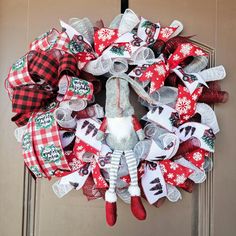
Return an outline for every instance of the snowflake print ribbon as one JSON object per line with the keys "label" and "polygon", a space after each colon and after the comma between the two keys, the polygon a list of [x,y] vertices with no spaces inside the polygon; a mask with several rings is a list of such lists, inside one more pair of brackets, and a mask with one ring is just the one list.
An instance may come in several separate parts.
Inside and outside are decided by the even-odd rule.
{"label": "snowflake print ribbon", "polygon": [[170,184],[174,186],[179,186],[184,183],[187,179],[193,172],[193,170],[178,164],[170,160],[164,160],[159,162],[160,167],[164,178],[166,182],[166,183]]}
{"label": "snowflake print ribbon", "polygon": [[95,52],[99,55],[101,55],[103,51],[115,41],[118,37],[118,29],[100,28],[102,29],[97,30],[94,35],[94,42]]}
{"label": "snowflake print ribbon", "polygon": [[139,79],[142,82],[149,80],[151,81],[150,93],[152,93],[154,92],[164,85],[165,78],[168,76],[169,72],[169,67],[162,61],[153,64],[148,67]]}
{"label": "snowflake print ribbon", "polygon": [[209,152],[203,149],[200,148],[192,152],[188,153],[185,156],[184,154],[185,159],[189,161],[198,168],[202,170],[203,170],[203,167],[206,155],[207,156],[209,156]]}
{"label": "snowflake print ribbon", "polygon": [[170,27],[161,27],[160,33],[159,34],[158,39],[164,41],[164,42],[168,41],[175,32],[176,32],[177,28],[178,27],[174,27],[168,26]]}
{"label": "snowflake print ribbon", "polygon": [[180,123],[184,123],[186,121],[194,115],[196,111],[196,108],[197,100],[201,94],[202,90],[202,87],[198,88],[191,94],[187,88],[180,85],[178,88],[178,95],[175,107],[175,110],[179,113],[180,119]]}
{"label": "snowflake print ribbon", "polygon": [[[183,81],[190,91],[191,94],[200,84],[206,85],[205,81],[197,73],[187,74],[183,72],[182,68],[178,66],[182,61],[188,57],[192,56],[194,57],[199,56],[206,55],[203,50],[191,43],[183,43],[178,46],[174,52],[166,62],[164,59],[156,63],[150,64],[149,66],[145,66],[140,72],[138,76],[137,76],[141,82],[144,81],[151,81],[150,93],[154,92],[164,85],[164,82],[167,77],[172,71],[176,73]],[[136,67],[129,75],[136,77],[134,72],[138,69]]]}

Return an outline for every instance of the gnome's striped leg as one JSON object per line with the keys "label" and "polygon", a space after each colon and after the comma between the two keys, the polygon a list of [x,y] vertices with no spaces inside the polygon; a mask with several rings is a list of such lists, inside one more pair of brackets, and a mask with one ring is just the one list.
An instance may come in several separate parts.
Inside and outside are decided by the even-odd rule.
{"label": "gnome's striped leg", "polygon": [[131,210],[133,214],[136,218],[140,220],[144,220],[146,217],[146,212],[141,200],[140,193],[140,189],[138,185],[137,166],[136,158],[135,158],[133,150],[127,150],[126,152],[125,150],[125,155],[131,180],[128,190],[131,196]]}
{"label": "gnome's striped leg", "polygon": [[116,197],[115,190],[117,178],[118,170],[119,165],[120,161],[123,151],[119,150],[114,150],[114,151],[111,155],[111,160],[109,174],[110,179],[109,180],[109,188],[107,192],[106,193],[106,197],[105,195],[106,201],[112,202],[114,202],[116,201]]}
{"label": "gnome's striped leg", "polygon": [[129,150],[125,151],[125,156],[128,167],[129,173],[131,180],[130,185],[133,186],[138,186],[137,173],[137,165],[136,158],[135,158],[133,150]]}
{"label": "gnome's striped leg", "polygon": [[106,192],[105,194],[106,206],[106,220],[108,225],[113,226],[116,222],[117,214],[116,205],[117,197],[115,191],[116,184],[118,172],[118,170],[120,159],[122,155],[123,151],[118,150],[114,150],[114,151],[111,156],[111,161],[109,174],[110,176],[109,184],[109,188]]}

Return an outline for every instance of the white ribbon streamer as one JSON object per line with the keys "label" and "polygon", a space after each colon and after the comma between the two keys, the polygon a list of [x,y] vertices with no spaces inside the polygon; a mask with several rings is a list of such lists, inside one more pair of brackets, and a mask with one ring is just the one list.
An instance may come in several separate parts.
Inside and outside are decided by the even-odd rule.
{"label": "white ribbon streamer", "polygon": [[119,34],[120,35],[121,35],[127,32],[131,32],[133,29],[140,21],[137,15],[130,9],[126,9],[121,19],[118,30]]}
{"label": "white ribbon streamer", "polygon": [[198,73],[204,80],[205,82],[216,81],[224,79],[226,76],[226,72],[224,68],[225,67],[221,65],[216,67],[215,67],[204,70]]}
{"label": "white ribbon streamer", "polygon": [[218,133],[220,131],[218,123],[217,118],[214,111],[213,110],[210,106],[204,103],[197,103],[196,108],[196,113],[199,113],[201,116],[201,123],[202,123],[208,126],[213,129],[214,134]]}
{"label": "white ribbon streamer", "polygon": [[72,115],[71,117],[72,111],[69,110],[61,107],[57,108],[54,112],[54,115],[55,119],[60,126],[64,128],[75,128],[76,126],[76,121],[74,117],[73,119]]}
{"label": "white ribbon streamer", "polygon": [[204,56],[197,56],[199,57],[194,57],[193,61],[188,65],[184,68],[184,71],[187,73],[197,73],[201,71],[207,67],[208,63],[208,57]]}

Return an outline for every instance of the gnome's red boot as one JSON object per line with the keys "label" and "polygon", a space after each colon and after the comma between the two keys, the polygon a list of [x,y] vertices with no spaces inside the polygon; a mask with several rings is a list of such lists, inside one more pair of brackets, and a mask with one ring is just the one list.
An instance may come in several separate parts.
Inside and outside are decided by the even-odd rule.
{"label": "gnome's red boot", "polygon": [[140,193],[140,188],[137,186],[130,186],[129,188],[129,192],[131,196],[131,210],[133,214],[137,219],[141,220],[145,220],[146,218],[146,212],[141,200]]}
{"label": "gnome's red boot", "polygon": [[116,194],[115,192],[110,192],[109,190],[107,191],[106,191],[105,195],[106,205],[105,203],[106,213],[106,221],[109,226],[113,226],[116,222],[117,216],[117,210],[116,203],[117,199]]}

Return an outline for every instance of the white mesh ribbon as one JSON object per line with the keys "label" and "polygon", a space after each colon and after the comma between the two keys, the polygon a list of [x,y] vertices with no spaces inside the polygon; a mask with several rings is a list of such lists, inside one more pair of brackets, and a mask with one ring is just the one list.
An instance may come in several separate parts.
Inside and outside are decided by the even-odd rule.
{"label": "white mesh ribbon", "polygon": [[55,119],[60,126],[64,128],[75,128],[76,126],[76,122],[75,117],[74,119],[71,115],[72,113],[73,112],[68,109],[67,109],[60,107],[58,108],[54,111],[54,115]]}
{"label": "white mesh ribbon", "polygon": [[173,202],[177,202],[177,201],[182,199],[181,193],[180,192],[175,186],[168,184],[166,184],[167,192],[167,196],[166,196],[169,201]]}
{"label": "white mesh ribbon", "polygon": [[123,16],[123,14],[120,14],[116,16],[112,21],[109,26],[110,29],[118,29],[119,26],[122,18]]}
{"label": "white mesh ribbon", "polygon": [[148,161],[156,161],[160,160],[169,159],[173,157],[176,153],[179,147],[179,139],[175,134],[169,133],[163,133],[159,136],[157,132],[156,133],[152,138],[151,140],[146,140],[138,142],[135,147],[134,150],[135,155],[140,159],[144,159]]}
{"label": "white mesh ribbon", "polygon": [[112,63],[110,68],[109,71],[112,75],[118,75],[124,73],[128,70],[128,63],[126,59],[122,58],[114,58],[113,60],[112,58]]}
{"label": "white mesh ribbon", "polygon": [[80,19],[76,18],[73,18],[69,19],[69,25],[71,25],[74,29],[82,34],[86,40],[90,42],[91,45],[93,43],[93,39],[94,33],[93,25],[89,19],[87,18]]}
{"label": "white mesh ribbon", "polygon": [[14,134],[17,141],[17,142],[21,142],[22,140],[22,138],[26,129],[27,129],[27,125],[23,126],[22,126],[15,129]]}
{"label": "white mesh ribbon", "polygon": [[174,20],[170,25],[170,27],[178,28],[176,30],[169,38],[172,38],[178,35],[182,32],[183,28],[184,28],[182,23],[180,21],[176,20]]}
{"label": "white mesh ribbon", "polygon": [[108,54],[103,54],[95,60],[88,62],[84,68],[85,71],[94,75],[97,76],[105,74],[110,70],[112,64],[113,64],[112,60]]}
{"label": "white mesh ribbon", "polygon": [[129,64],[134,65],[146,64],[148,60],[153,60],[155,59],[155,55],[153,51],[150,48],[146,47],[140,47],[136,52],[131,55],[130,62]]}
{"label": "white mesh ribbon", "polygon": [[224,66],[220,65],[220,66],[215,67],[204,70],[198,73],[204,80],[206,82],[221,80],[225,78],[226,76],[226,70],[225,72]]}
{"label": "white mesh ribbon", "polygon": [[202,123],[208,126],[213,129],[214,134],[218,133],[220,131],[218,123],[217,118],[214,111],[213,110],[210,106],[204,103],[197,103],[196,110],[196,112],[200,114],[201,116],[201,123]]}
{"label": "white mesh ribbon", "polygon": [[187,73],[197,73],[206,68],[208,64],[208,57],[204,56],[197,56],[199,57],[194,57],[193,61],[184,68],[184,71]]}
{"label": "white mesh ribbon", "polygon": [[[176,102],[178,94],[178,89],[174,87],[164,86],[160,88],[156,93],[158,93],[160,98],[159,102],[163,104],[172,104]],[[155,93],[154,91],[153,95]],[[151,96],[152,98],[152,95]]]}
{"label": "white mesh ribbon", "polygon": [[126,10],[123,15],[120,22],[118,30],[119,34],[120,35],[121,35],[127,32],[131,32],[133,29],[139,22],[140,21],[138,16],[130,9],[126,9]]}

